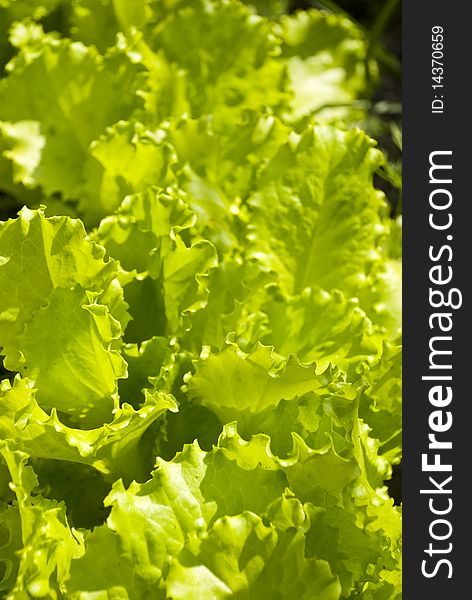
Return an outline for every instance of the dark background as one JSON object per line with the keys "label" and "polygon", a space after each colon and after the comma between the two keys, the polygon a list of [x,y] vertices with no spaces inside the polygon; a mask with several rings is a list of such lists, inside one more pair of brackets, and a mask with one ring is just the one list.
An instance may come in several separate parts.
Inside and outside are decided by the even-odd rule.
{"label": "dark background", "polygon": [[[405,57],[404,68],[404,116],[405,120],[403,166],[405,200],[403,282],[404,357],[403,406],[404,459],[403,464],[404,479],[403,540],[404,546],[403,587],[405,600],[470,599],[470,449],[472,414],[470,398],[470,334],[472,330],[472,320],[469,306],[470,270],[471,174],[470,159],[470,98],[467,92],[470,30],[472,5],[468,2],[431,0],[427,3],[404,0],[403,40]],[[453,399],[451,405],[453,425],[447,436],[454,444],[449,457],[452,461],[453,511],[446,517],[453,524],[452,551],[447,557],[453,562],[453,579],[446,578],[447,570],[442,568],[437,576],[427,580],[421,573],[421,563],[431,540],[428,530],[430,524],[436,517],[428,510],[427,497],[420,494],[420,489],[431,489],[427,474],[421,471],[421,454],[427,451],[429,430],[428,417],[432,409],[428,401],[429,383],[421,381],[429,362],[428,340],[433,334],[428,324],[428,317],[433,311],[428,303],[429,271],[431,264],[428,255],[429,244],[437,247],[444,242],[445,233],[432,230],[428,223],[429,197],[432,187],[429,183],[429,153],[438,150],[452,150],[453,204],[453,226],[449,233],[453,234],[453,286],[463,290],[464,304],[461,309],[453,311],[452,350]],[[444,115],[432,114],[432,26],[444,27],[444,93],[446,104]],[[434,542],[435,548],[447,547],[447,543]]]}

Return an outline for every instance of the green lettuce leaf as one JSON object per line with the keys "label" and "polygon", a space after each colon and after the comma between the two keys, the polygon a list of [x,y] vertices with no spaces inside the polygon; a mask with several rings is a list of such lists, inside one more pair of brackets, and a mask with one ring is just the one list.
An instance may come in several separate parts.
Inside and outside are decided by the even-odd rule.
{"label": "green lettuce leaf", "polygon": [[[37,27],[18,24],[13,33],[13,42],[20,47],[20,52],[8,66],[9,74],[0,81],[0,121],[15,123],[30,123],[29,127],[35,127],[26,162],[24,145],[19,137],[11,147],[8,154],[14,165],[16,180],[31,186],[41,186],[46,194],[61,193],[65,198],[76,199],[82,176],[82,170],[90,143],[102,134],[107,126],[128,117],[139,102],[137,95],[132,91],[136,74],[134,67],[123,59],[118,62],[111,59],[106,61],[91,47],[68,40],[59,40],[52,34],[42,34]],[[120,93],[121,89],[128,89],[128,94]],[[31,96],[31,87],[38,91]],[[42,147],[38,157],[38,146]]]}
{"label": "green lettuce leaf", "polygon": [[78,284],[91,292],[101,292],[109,285],[116,273],[116,267],[112,262],[104,260],[104,250],[95,244],[88,242],[85,238],[86,234],[82,222],[64,217],[45,218],[43,211],[31,211],[25,208],[20,212],[19,217],[0,224],[0,287],[2,291],[0,298],[1,345],[5,354],[16,351],[18,345],[17,339],[24,326],[44,303],[55,288],[72,288]]}
{"label": "green lettuce leaf", "polygon": [[365,289],[360,292],[359,297],[363,305],[368,312],[374,324],[380,325],[385,331],[390,341],[395,343],[401,337],[402,321],[402,260],[402,230],[401,219],[388,222],[388,233],[383,250],[383,258],[373,271],[371,288],[369,292]]}
{"label": "green lettuce leaf", "polygon": [[353,298],[347,299],[338,289],[330,293],[318,288],[313,289],[307,288],[301,294],[287,298],[277,288],[273,288],[269,298],[261,308],[268,317],[267,334],[262,338],[264,342],[274,346],[279,353],[285,356],[295,354],[305,363],[316,362],[318,371],[322,371],[330,364],[335,365],[347,374],[352,381],[360,378],[361,368],[360,363],[364,361],[371,362],[379,355],[381,336],[374,331],[371,322],[360,308],[358,300]]}
{"label": "green lettuce leaf", "polygon": [[[4,593],[11,589],[16,581],[19,565],[18,553],[21,549],[22,545],[21,524],[21,517],[17,506],[0,501],[0,592]],[[7,470],[6,465],[0,464],[0,468]]]}
{"label": "green lettuce leaf", "polygon": [[369,386],[364,392],[360,404],[360,414],[371,429],[371,436],[379,440],[382,453],[392,462],[398,462],[401,456],[402,406],[402,354],[400,346],[385,344],[382,354],[366,375]]}
{"label": "green lettuce leaf", "polygon": [[285,12],[288,8],[288,4],[287,0],[244,0],[244,3],[254,8],[260,15],[265,16],[269,18],[273,18],[277,17]]}
{"label": "green lettuce leaf", "polygon": [[267,316],[262,310],[262,305],[266,297],[266,291],[276,280],[276,275],[263,269],[254,261],[242,261],[238,259],[229,259],[219,263],[217,267],[210,272],[208,279],[208,299],[205,307],[191,315],[191,328],[183,339],[183,346],[198,354],[203,346],[209,346],[220,347],[229,336],[233,335],[239,346],[245,349],[253,346],[266,330]]}
{"label": "green lettuce leaf", "polygon": [[[210,453],[202,452],[196,443],[188,446],[169,463],[159,458],[152,479],[141,485],[134,482],[127,490],[120,481],[116,483],[105,502],[107,506],[111,506],[111,512],[106,524],[95,530],[86,540],[86,554],[72,566],[69,590],[97,591],[108,588],[109,583],[100,574],[100,562],[92,563],[89,558],[89,539],[92,556],[98,543],[105,539],[124,564],[123,574],[116,577],[130,594],[135,588],[157,591],[163,575],[167,571],[172,557],[178,556],[186,544],[221,516],[229,514],[237,515],[248,505],[254,510],[264,511],[265,506],[282,494],[286,481],[283,474],[259,468],[248,470],[239,467],[235,461],[227,458],[224,451],[216,448]],[[227,483],[232,485],[230,494],[224,493]],[[259,482],[263,493],[254,484],[255,480]],[[134,573],[127,582],[127,573]]]}
{"label": "green lettuce leaf", "polygon": [[178,2],[177,10],[173,7],[152,30],[150,36],[153,49],[162,49],[170,62],[174,62],[188,73],[188,94],[193,117],[219,111],[223,114],[230,114],[241,109],[256,109],[281,106],[285,100],[284,85],[285,75],[284,66],[270,59],[279,52],[275,38],[267,21],[255,15],[240,3],[227,0],[220,2],[208,0]]}
{"label": "green lettuce leaf", "polygon": [[33,378],[38,388],[38,398],[44,409],[49,410],[54,407],[60,412],[67,414],[72,421],[100,424],[108,418],[116,404],[117,379],[126,376],[126,363],[119,353],[111,348],[111,342],[121,334],[121,327],[109,314],[105,306],[98,304],[79,286],[71,290],[56,288],[49,295],[46,306],[40,307],[25,327],[18,339],[21,356],[20,361],[6,360],[5,365],[9,370],[24,372]]}
{"label": "green lettuce leaf", "polygon": [[92,466],[109,480],[114,480],[118,477],[122,477],[127,481],[134,479],[144,480],[152,465],[148,464],[150,451],[154,442],[153,438],[146,437],[146,432],[159,417],[167,412],[177,410],[176,402],[171,395],[161,392],[146,392],[144,405],[137,411],[127,404],[116,410],[112,421],[94,429],[78,429],[69,427],[60,421],[55,408],[49,414],[41,408],[36,400],[36,391],[31,381],[16,376],[12,386],[7,379],[1,383],[0,410],[0,429],[3,439],[13,439],[20,448],[37,458],[66,461]]}
{"label": "green lettuce leaf", "polygon": [[[387,463],[369,450],[368,430],[356,419],[356,402],[335,402],[331,399],[323,403],[319,402],[318,421],[313,406],[303,413],[306,402],[301,401],[299,409],[306,428],[300,434],[292,433],[292,448],[288,453],[266,434],[253,435],[249,441],[243,440],[237,432],[235,424],[226,425],[217,444],[243,468],[254,468],[257,464],[269,470],[280,469],[285,473],[291,494],[296,496],[281,515],[276,503],[269,510],[270,517],[285,520],[287,514],[297,513],[304,524],[307,544],[306,555],[327,560],[334,574],[339,577],[345,598],[349,596],[353,586],[362,588],[366,580],[376,585],[381,581],[381,571],[385,568],[394,573],[401,568],[401,517],[382,487],[375,489],[372,485],[378,484],[378,472],[371,478],[365,467],[367,452],[385,476]],[[279,419],[279,427],[290,433],[292,423]],[[282,456],[274,455],[274,450],[282,451]],[[315,436],[308,434],[310,426]],[[305,508],[301,509],[300,500]]]}
{"label": "green lettuce leaf", "polygon": [[0,281],[5,292],[0,298],[0,319],[3,327],[0,339],[7,369],[28,374],[37,383],[39,404],[47,409],[54,407],[68,415],[71,420],[96,425],[111,417],[111,413],[117,402],[117,379],[126,376],[126,363],[111,344],[121,335],[121,325],[98,299],[101,293],[115,286],[116,264],[104,261],[104,249],[86,240],[82,223],[64,217],[45,218],[43,212],[23,209],[18,219],[3,223],[0,230],[0,251],[2,258],[0,269]]}
{"label": "green lettuce leaf", "polygon": [[314,559],[306,559],[304,555],[304,535],[296,530],[279,532],[275,528],[266,526],[260,518],[250,513],[219,519],[194,547],[172,562],[167,579],[167,590],[172,598],[183,600],[193,593],[217,599],[234,597],[249,598],[272,597],[329,600],[338,600],[340,592],[340,586],[337,578],[333,576],[326,562]]}
{"label": "green lettuce leaf", "polygon": [[95,226],[100,219],[116,209],[127,195],[138,192],[142,192],[151,185],[159,185],[165,187],[173,178],[171,166],[175,160],[172,148],[159,140],[159,136],[151,133],[141,123],[120,121],[92,143],[84,163],[83,178],[84,182],[80,190],[79,210],[83,215],[86,222]]}
{"label": "green lettuce leaf", "polygon": [[[188,95],[188,80],[187,73],[178,65],[167,58],[163,49],[155,51],[151,48],[150,41],[144,32],[133,28],[124,34],[120,33],[115,46],[109,51],[118,55],[123,53],[131,63],[135,64],[142,71],[139,95],[143,102],[142,107],[137,106],[134,114],[138,120],[148,125],[152,130],[156,126],[167,126],[172,117],[179,119],[190,113],[190,105]],[[110,31],[109,29],[105,34],[100,36],[99,44],[103,43]],[[91,4],[94,0],[85,0]]]}
{"label": "green lettuce leaf", "polygon": [[[347,17],[314,10],[308,10],[281,17],[277,32],[282,39],[282,59],[286,62],[293,94],[291,102],[289,118],[296,120],[314,113],[319,117],[329,119],[347,117],[353,112],[351,106],[356,99],[367,91],[368,83],[366,72],[367,46],[365,36]],[[376,75],[376,66],[370,58],[370,78]]]}
{"label": "green lettuce leaf", "polygon": [[[124,290],[130,309],[130,313],[134,320],[126,332],[129,341],[143,341],[151,335],[160,336],[174,334],[186,328],[187,316],[206,305],[209,272],[217,265],[216,249],[212,243],[206,240],[199,240],[192,244],[186,244],[183,238],[187,237],[187,230],[195,223],[195,218],[179,193],[169,195],[151,187],[146,192],[128,197],[123,203],[117,215],[103,220],[94,238],[105,246],[113,258],[117,258],[128,269],[139,272],[136,278],[131,278]],[[140,253],[135,253],[136,248],[140,249]]]}
{"label": "green lettuce leaf", "polygon": [[128,366],[128,377],[119,381],[119,391],[121,402],[127,402],[136,407],[143,402],[145,390],[151,391],[157,389],[161,391],[170,392],[178,375],[179,363],[176,355],[179,349],[178,345],[167,338],[161,337],[154,337],[139,344],[127,344],[121,349]]}
{"label": "green lettuce leaf", "polygon": [[16,581],[7,597],[11,599],[31,597],[47,597],[56,598],[65,591],[64,584],[69,575],[70,561],[83,555],[83,537],[80,532],[70,528],[66,517],[64,504],[42,498],[41,495],[31,495],[37,484],[37,479],[31,467],[27,465],[28,455],[0,441],[0,453],[10,472],[12,489],[16,492],[16,504],[21,524],[22,548],[17,551],[18,560]]}
{"label": "green lettuce leaf", "polygon": [[[366,285],[371,268],[380,260],[380,239],[385,230],[383,223],[385,205],[383,197],[372,185],[373,174],[383,158],[373,146],[374,142],[359,130],[343,131],[325,125],[307,129],[301,137],[281,147],[277,154],[262,171],[258,179],[257,189],[248,200],[251,214],[249,241],[251,246],[251,254],[267,267],[279,273],[284,291],[299,293],[307,287],[319,287],[326,290],[339,289],[349,297],[354,296]],[[270,212],[265,208],[269,202],[271,206]]]}
{"label": "green lettuce leaf", "polygon": [[196,372],[191,378],[188,385],[189,395],[213,411],[224,424],[234,420],[239,422],[244,431],[254,432],[268,413],[275,409],[282,400],[291,400],[312,391],[327,391],[330,387],[335,390],[337,382],[335,373],[329,369],[324,373],[316,374],[315,365],[303,365],[294,356],[284,359],[274,353],[272,348],[259,344],[250,355],[243,352],[234,344],[230,343],[219,353],[212,353],[205,349],[196,364]]}
{"label": "green lettuce leaf", "polygon": [[243,202],[247,197],[254,182],[257,171],[261,163],[266,161],[276,153],[281,144],[287,140],[288,130],[280,120],[271,115],[262,115],[255,111],[244,111],[244,114],[231,114],[220,119],[217,115],[203,116],[197,119],[182,119],[170,124],[166,131],[169,141],[175,148],[178,160],[178,170],[176,174],[181,188],[187,192],[187,201],[197,217],[196,227],[204,238],[213,241],[222,254],[239,249],[243,243],[245,214]]}
{"label": "green lettuce leaf", "polygon": [[110,256],[120,261],[121,265],[128,271],[135,271],[139,274],[145,274],[152,269],[155,251],[160,247],[162,238],[166,239],[175,238],[179,233],[192,227],[195,223],[195,216],[186,203],[186,196],[178,190],[173,190],[171,195],[157,187],[150,187],[141,193],[134,194],[126,197],[121,204],[115,214],[108,216],[102,220],[92,238],[105,247]]}

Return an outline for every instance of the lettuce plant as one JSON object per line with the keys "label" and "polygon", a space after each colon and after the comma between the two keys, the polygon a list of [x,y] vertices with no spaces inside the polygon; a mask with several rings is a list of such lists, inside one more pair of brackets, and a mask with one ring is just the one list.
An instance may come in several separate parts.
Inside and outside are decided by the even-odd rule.
{"label": "lettuce plant", "polygon": [[344,17],[312,10],[286,15],[284,2],[221,0],[0,0],[0,18],[10,37],[0,48],[5,71],[0,83],[0,345],[3,367],[0,397],[0,592],[8,599],[225,599],[399,600],[401,592],[401,520],[386,484],[401,457],[400,222],[391,219],[385,196],[374,186],[374,176],[385,160],[373,140],[357,126],[364,114],[354,100],[367,94],[377,66],[369,59],[363,33]]}

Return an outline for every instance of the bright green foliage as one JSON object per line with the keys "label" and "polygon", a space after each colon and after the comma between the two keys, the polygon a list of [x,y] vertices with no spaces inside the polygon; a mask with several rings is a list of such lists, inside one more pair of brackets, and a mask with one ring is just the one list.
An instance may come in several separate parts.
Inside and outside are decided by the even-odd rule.
{"label": "bright green foliage", "polygon": [[85,163],[83,178],[85,182],[81,191],[79,208],[87,220],[94,222],[116,209],[124,197],[129,193],[143,191],[152,184],[164,186],[173,179],[169,170],[173,162],[173,150],[167,145],[160,144],[151,133],[145,130],[141,124],[119,122],[91,144],[89,154]]}
{"label": "bright green foliage", "polygon": [[[307,128],[300,138],[284,144],[260,174],[249,200],[252,217],[249,227],[251,253],[279,273],[284,287],[287,291],[299,293],[307,287],[321,287],[327,290],[340,289],[350,296],[357,296],[378,257],[377,246],[383,230],[382,219],[384,199],[373,187],[372,176],[381,159],[381,155],[373,146],[373,141],[357,129],[346,132],[330,127]],[[266,202],[270,202],[270,214],[265,210]]]}
{"label": "bright green foliage", "polygon": [[83,600],[196,600],[235,598],[242,600],[399,600],[401,592],[401,514],[385,486],[401,456],[401,220],[391,220],[385,198],[374,186],[374,176],[385,162],[374,141],[353,125],[363,111],[354,102],[368,92],[377,67],[372,61],[366,79],[366,37],[349,19],[314,10],[289,15],[283,0],[136,0],[0,0],[0,34],[9,30],[9,42],[0,42],[0,63],[6,67],[0,81],[0,352],[3,360],[0,407],[0,594],[9,600],[40,598]]}
{"label": "bright green foliage", "polygon": [[[0,82],[0,121],[19,123],[36,123],[32,143],[42,148],[35,161],[31,160],[25,173],[16,173],[16,179],[26,185],[41,186],[46,194],[60,193],[66,198],[75,199],[81,182],[82,170],[90,143],[102,133],[106,127],[120,119],[129,117],[138,99],[131,88],[135,74],[133,66],[122,61],[117,65],[113,59],[105,60],[93,48],[42,34],[37,28],[17,26],[13,31],[13,42],[19,46],[21,53],[16,56],[8,68],[11,74]],[[16,147],[21,148],[21,138],[10,151],[14,165],[16,161]],[[129,96],[121,93],[123,87],[130,90]],[[31,95],[32,87],[37,91]]]}
{"label": "bright green foliage", "polygon": [[0,453],[10,473],[11,481],[10,485],[16,496],[15,508],[18,512],[21,525],[22,548],[15,555],[11,553],[10,558],[15,560],[13,567],[17,574],[10,598],[57,596],[58,592],[64,590],[64,582],[68,578],[71,559],[79,558],[84,551],[82,534],[69,528],[64,504],[45,499],[39,494],[32,497],[32,490],[37,487],[37,479],[32,468],[27,465],[28,456],[24,452],[11,448],[8,443],[1,441]]}
{"label": "bright green foliage", "polygon": [[[315,11],[298,12],[293,16],[282,17],[278,31],[283,40],[282,55],[286,62],[294,93],[294,99],[290,108],[292,118],[296,119],[307,116],[314,112],[318,114],[342,117],[349,113],[350,105],[365,89],[366,48],[362,35],[348,19]],[[370,69],[375,71],[375,64],[371,64]]]}

